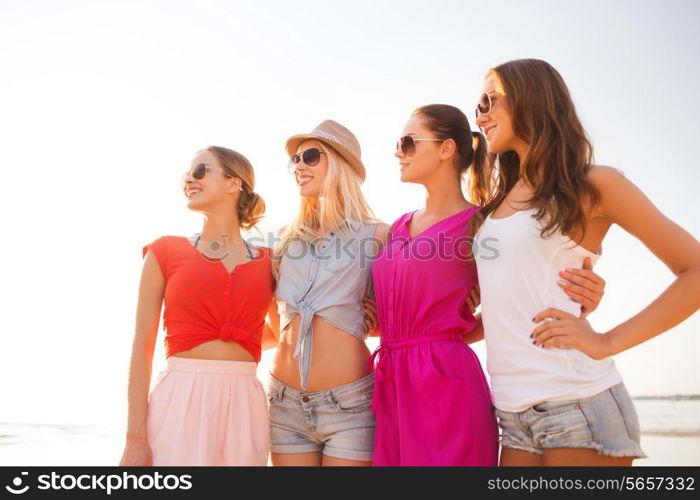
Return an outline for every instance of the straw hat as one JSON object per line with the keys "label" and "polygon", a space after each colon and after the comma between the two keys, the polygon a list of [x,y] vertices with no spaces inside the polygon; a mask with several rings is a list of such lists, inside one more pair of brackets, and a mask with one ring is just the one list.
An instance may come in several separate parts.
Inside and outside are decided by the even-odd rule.
{"label": "straw hat", "polygon": [[333,120],[325,120],[317,126],[310,133],[295,135],[289,138],[286,143],[286,151],[290,156],[296,153],[299,145],[306,140],[311,139],[317,140],[331,147],[341,155],[357,173],[363,182],[365,179],[365,168],[361,160],[361,150],[360,145],[357,139],[349,130]]}

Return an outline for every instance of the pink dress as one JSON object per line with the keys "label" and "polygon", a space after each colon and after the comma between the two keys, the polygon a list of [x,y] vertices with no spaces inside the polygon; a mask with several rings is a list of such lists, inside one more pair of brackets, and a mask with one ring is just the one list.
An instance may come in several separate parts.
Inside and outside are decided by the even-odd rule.
{"label": "pink dress", "polygon": [[373,277],[382,343],[372,356],[371,363],[378,357],[373,405],[376,416],[374,465],[383,466],[415,465],[419,466],[440,465],[452,466],[467,465],[496,466],[498,457],[498,432],[489,388],[477,355],[460,339],[477,324],[466,303],[467,295],[477,283],[477,272],[471,253],[471,241],[467,233],[467,223],[479,207],[473,207],[446,218],[430,227],[414,238],[410,237],[409,226],[413,213],[405,214],[395,222],[385,247],[373,263]]}

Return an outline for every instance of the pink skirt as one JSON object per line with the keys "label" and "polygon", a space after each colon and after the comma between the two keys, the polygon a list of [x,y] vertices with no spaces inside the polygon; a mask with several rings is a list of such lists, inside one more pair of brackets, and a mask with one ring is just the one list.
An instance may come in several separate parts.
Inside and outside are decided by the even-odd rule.
{"label": "pink skirt", "polygon": [[257,363],[252,362],[192,359],[172,356],[167,359],[167,366],[158,376],[149,398],[148,413],[148,435],[154,466],[267,466],[270,443],[270,436],[267,400],[262,385],[256,376]]}

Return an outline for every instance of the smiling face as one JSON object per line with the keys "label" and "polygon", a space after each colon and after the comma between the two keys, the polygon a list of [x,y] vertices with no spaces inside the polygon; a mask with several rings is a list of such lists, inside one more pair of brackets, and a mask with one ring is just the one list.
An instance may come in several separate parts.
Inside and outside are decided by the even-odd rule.
{"label": "smiling face", "polygon": [[527,143],[515,134],[512,113],[503,84],[495,72],[490,72],[485,78],[482,92],[490,95],[492,104],[490,112],[486,114],[478,113],[476,122],[484,134],[487,140],[489,152],[496,154],[501,154],[511,150],[520,151],[527,148]]}
{"label": "smiling face", "polygon": [[[201,211],[230,198],[235,197],[241,186],[241,179],[227,176],[216,156],[211,151],[203,150],[192,159],[190,172],[184,179],[184,193],[187,198],[187,207],[192,210]],[[203,163],[206,167],[206,172],[201,179],[196,179],[192,174],[192,169]]]}
{"label": "smiling face", "polygon": [[[326,154],[321,154],[319,161],[315,166],[310,166],[301,161],[297,165],[294,174],[296,182],[299,188],[299,195],[305,198],[319,198],[321,194],[321,187],[326,177],[328,170],[328,158]],[[295,152],[300,155],[305,151],[311,148],[316,148],[323,152],[320,141],[310,139],[301,143]]]}
{"label": "smiling face", "polygon": [[[408,182],[419,183],[431,175],[440,166],[441,160],[441,147],[443,143],[440,141],[417,141],[415,144],[415,152],[412,156],[407,156],[398,148],[394,155],[399,159],[401,178],[401,182]],[[407,122],[402,132],[401,136],[409,136],[422,139],[429,138],[438,139],[432,131],[425,125],[424,118],[419,114],[414,114]]]}

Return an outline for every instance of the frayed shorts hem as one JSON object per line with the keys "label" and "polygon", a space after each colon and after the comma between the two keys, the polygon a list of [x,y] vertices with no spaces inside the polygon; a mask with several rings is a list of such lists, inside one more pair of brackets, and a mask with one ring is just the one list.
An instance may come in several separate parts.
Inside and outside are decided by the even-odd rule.
{"label": "frayed shorts hem", "polygon": [[621,382],[597,394],[579,399],[547,401],[535,404],[523,411],[511,412],[495,409],[501,430],[500,440],[501,446],[542,455],[544,449],[580,448],[595,449],[601,456],[647,458],[640,445],[639,420],[631,398],[622,382]]}

